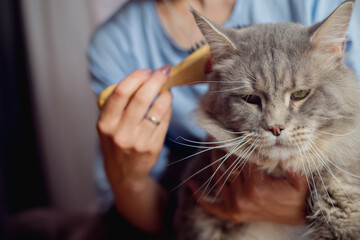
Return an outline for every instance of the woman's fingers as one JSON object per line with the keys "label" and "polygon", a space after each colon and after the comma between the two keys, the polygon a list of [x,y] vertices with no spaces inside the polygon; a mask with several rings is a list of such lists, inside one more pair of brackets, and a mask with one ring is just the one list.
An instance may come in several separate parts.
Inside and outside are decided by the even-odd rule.
{"label": "woman's fingers", "polygon": [[[139,70],[131,74],[118,84],[106,103],[100,115],[98,122],[98,128],[100,135],[108,135],[115,143],[125,149],[137,148],[141,148],[154,132],[158,126],[148,119],[144,119],[145,114],[159,92],[162,86],[167,81],[171,68],[169,64],[161,68],[151,75],[151,69]],[[165,92],[155,101],[149,112],[149,116],[152,116],[155,120],[160,122],[170,108],[172,95],[168,92]]]}
{"label": "woman's fingers", "polygon": [[166,65],[159,69],[153,74],[150,68],[135,71],[118,84],[113,92],[105,104],[98,121],[98,128],[103,132],[111,132],[115,126],[119,124],[128,128],[137,124],[142,120],[146,112],[162,86],[167,81],[171,69],[170,65]]}
{"label": "woman's fingers", "polygon": [[[241,203],[237,201],[237,196],[243,195],[243,179],[241,173],[241,169],[244,163],[239,159],[235,156],[230,156],[225,160],[217,161],[223,157],[224,157],[225,152],[220,150],[212,150],[211,152],[213,175],[213,184],[216,184],[216,194],[218,193],[222,200],[222,204],[228,209],[234,209],[238,210],[241,209]],[[229,213],[227,219],[234,219],[235,214]]]}
{"label": "woman's fingers", "polygon": [[307,177],[304,175],[299,175],[295,173],[288,171],[286,171],[287,178],[289,182],[293,187],[302,192],[306,193],[308,192]]}
{"label": "woman's fingers", "polygon": [[245,164],[242,159],[239,158],[235,155],[228,156],[226,159],[222,159],[226,154],[226,152],[219,150],[211,150],[212,165],[212,169],[214,173],[214,177],[219,186],[225,182],[231,186],[231,188],[235,190],[235,192],[240,192],[242,189],[242,175],[241,173]]}
{"label": "woman's fingers", "polygon": [[[144,116],[141,122],[140,131],[145,133],[145,135],[148,131],[149,133],[153,133],[161,122],[162,122],[165,115],[167,113],[171,106],[172,97],[172,96],[170,92],[168,91],[161,93],[159,96],[152,105],[148,112],[146,114],[148,118],[146,118]],[[154,120],[153,121],[149,118],[153,118]]]}
{"label": "woman's fingers", "polygon": [[190,181],[187,183],[190,189],[193,194],[193,196],[199,205],[207,212],[220,218],[235,222],[238,222],[246,220],[245,215],[239,209],[235,209],[233,205],[231,204],[231,200],[234,196],[230,190],[228,185],[224,186],[222,190],[222,199],[216,199],[213,201],[204,199],[204,195],[206,195],[202,191],[198,189],[195,183]]}
{"label": "woman's fingers", "polygon": [[[137,152],[155,152],[152,148],[156,147],[156,151],[163,146],[164,139],[168,128],[171,116],[171,102],[172,96],[170,92],[166,91],[161,94],[156,100],[153,105],[148,112],[147,116],[155,119],[154,122],[149,119],[142,117],[142,120],[136,126],[127,124],[124,123],[124,120],[120,122],[115,133],[115,138],[118,142],[122,143],[121,145],[129,149],[135,147]],[[158,130],[162,134],[155,134]],[[155,123],[159,120],[159,124]]]}
{"label": "woman's fingers", "polygon": [[[303,223],[305,218],[304,212],[305,206],[306,191],[302,189],[307,186],[305,177],[288,172],[283,178],[273,178],[265,173],[255,164],[246,164],[240,168],[242,169],[239,175],[233,176],[229,175],[231,171],[226,172],[226,169],[231,169],[237,165],[241,160],[234,157],[228,158],[225,163],[216,163],[222,153],[211,153],[212,159],[212,168],[215,173],[213,181],[217,182],[216,185],[221,188],[219,191],[222,201],[213,203],[208,200],[203,198],[203,193],[198,189],[194,183],[190,182],[189,186],[199,204],[208,212],[219,217],[235,222],[254,221],[269,221],[292,225],[298,225]],[[228,175],[233,180],[228,180],[223,184]],[[226,167],[224,173],[224,168],[218,167],[222,164]]]}
{"label": "woman's fingers", "polygon": [[107,121],[118,121],[122,113],[129,102],[131,98],[134,94],[147,79],[151,76],[152,70],[149,68],[142,70],[138,70],[129,75],[118,84],[113,92],[105,104],[100,116],[106,118]]}
{"label": "woman's fingers", "polygon": [[159,148],[161,148],[165,139],[166,133],[167,133],[171,118],[172,114],[172,108],[170,107],[163,118],[156,130],[149,140],[151,142],[157,143]]}
{"label": "woman's fingers", "polygon": [[141,136],[138,143],[145,146],[150,144],[150,146],[157,148],[162,146],[167,132],[171,117],[172,111],[171,104],[172,96],[170,92],[171,91],[167,91],[162,93],[154,103],[147,114],[149,117],[153,117],[156,121],[160,121],[158,125],[150,120],[145,118],[141,122],[138,130],[137,131]]}
{"label": "woman's fingers", "polygon": [[199,190],[195,183],[192,181],[188,181],[187,184],[193,194],[193,196],[200,206],[202,207],[208,212],[216,216],[223,217],[221,218],[225,219],[227,218],[225,212],[224,205],[220,202],[213,202],[204,200],[204,195],[201,190]]}
{"label": "woman's fingers", "polygon": [[148,110],[150,106],[159,92],[161,88],[168,79],[171,68],[170,65],[166,65],[156,71],[141,87],[136,93],[131,100],[129,104],[126,109],[122,123],[126,126],[131,126],[139,124],[142,121],[145,114]]}

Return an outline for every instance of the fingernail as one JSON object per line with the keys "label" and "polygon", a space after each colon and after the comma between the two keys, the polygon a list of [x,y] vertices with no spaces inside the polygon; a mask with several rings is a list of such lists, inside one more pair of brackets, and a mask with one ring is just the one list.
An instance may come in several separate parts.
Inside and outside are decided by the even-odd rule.
{"label": "fingernail", "polygon": [[152,73],[152,69],[151,68],[147,68],[142,70],[143,72],[143,74],[147,75],[145,76],[150,76]]}
{"label": "fingernail", "polygon": [[159,69],[163,75],[168,75],[170,73],[171,67],[169,64],[167,64],[165,65]]}

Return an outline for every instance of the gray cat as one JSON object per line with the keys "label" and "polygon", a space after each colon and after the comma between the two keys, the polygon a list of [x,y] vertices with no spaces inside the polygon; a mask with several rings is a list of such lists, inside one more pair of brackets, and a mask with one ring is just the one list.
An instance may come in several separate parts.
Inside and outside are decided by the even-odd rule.
{"label": "gray cat", "polygon": [[[296,172],[307,176],[309,187],[307,222],[304,226],[291,226],[265,222],[237,224],[214,217],[197,205],[190,190],[185,185],[181,190],[179,204],[175,219],[176,236],[180,240],[195,240],[300,239],[360,239],[360,132],[359,125],[360,101],[357,80],[353,72],[343,62],[345,36],[354,6],[354,1],[345,1],[324,21],[309,27],[293,23],[266,24],[251,26],[240,29],[224,29],[214,24],[193,10],[194,17],[211,50],[212,62],[212,72],[206,77],[210,84],[209,90],[202,99],[198,113],[199,123],[217,143],[216,147],[225,149],[229,153],[238,157],[235,165],[228,169],[226,177],[236,168],[240,169],[244,161],[257,164],[269,175],[277,176],[285,170]],[[191,163],[185,178],[192,177],[201,185],[211,178],[211,162],[205,153]],[[219,163],[226,161],[228,155],[218,158]],[[216,189],[209,194],[215,198]]]}

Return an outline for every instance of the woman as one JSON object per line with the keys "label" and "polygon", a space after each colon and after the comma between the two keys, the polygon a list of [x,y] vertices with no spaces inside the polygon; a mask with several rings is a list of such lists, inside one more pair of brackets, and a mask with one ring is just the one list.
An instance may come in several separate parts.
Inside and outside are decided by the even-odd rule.
{"label": "woman", "polygon": [[[163,227],[163,213],[168,200],[167,189],[157,181],[164,177],[167,164],[174,159],[180,159],[179,146],[168,140],[181,136],[188,139],[199,140],[207,139],[205,133],[194,124],[189,117],[197,105],[197,100],[207,89],[206,85],[175,87],[162,93],[156,98],[162,85],[168,80],[170,67],[177,64],[188,55],[188,50],[202,40],[201,36],[188,9],[188,3],[215,23],[228,27],[237,27],[268,22],[294,21],[309,25],[323,19],[343,1],[310,0],[300,1],[276,0],[269,1],[255,0],[176,0],[172,1],[166,0],[152,1],[141,0],[129,2],[95,33],[89,49],[90,69],[93,76],[93,87],[97,95],[108,85],[120,82],[99,116],[98,127],[106,174],[114,194],[117,210],[126,219],[140,230],[149,233],[158,233]],[[250,168],[251,175],[244,174],[244,182],[236,180],[222,190],[223,205],[212,205],[204,201],[196,194],[200,204],[210,213],[235,222],[258,221],[270,221],[294,225],[303,223],[305,219],[305,200],[307,193],[307,183],[303,177],[288,173],[287,181],[272,179],[263,175],[254,168]],[[359,71],[360,67],[355,60],[355,52],[359,53],[359,41],[352,41],[345,49],[351,53],[347,59],[348,64]],[[359,32],[353,22],[350,28],[349,40],[360,39]],[[195,194],[198,190],[190,183],[189,185]]]}

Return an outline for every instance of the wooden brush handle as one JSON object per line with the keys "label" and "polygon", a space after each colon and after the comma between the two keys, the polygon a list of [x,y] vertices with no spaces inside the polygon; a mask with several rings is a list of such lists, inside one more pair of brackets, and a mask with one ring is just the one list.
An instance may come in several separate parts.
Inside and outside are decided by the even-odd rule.
{"label": "wooden brush handle", "polygon": [[[161,92],[169,89],[174,86],[187,85],[193,84],[200,83],[204,82],[205,76],[205,67],[209,59],[210,54],[209,49],[208,43],[191,54],[186,58],[179,64],[175,66],[171,69],[169,80],[165,83],[161,89]],[[98,106],[101,110],[105,103],[114,90],[117,85],[111,85],[104,90],[98,97]]]}

